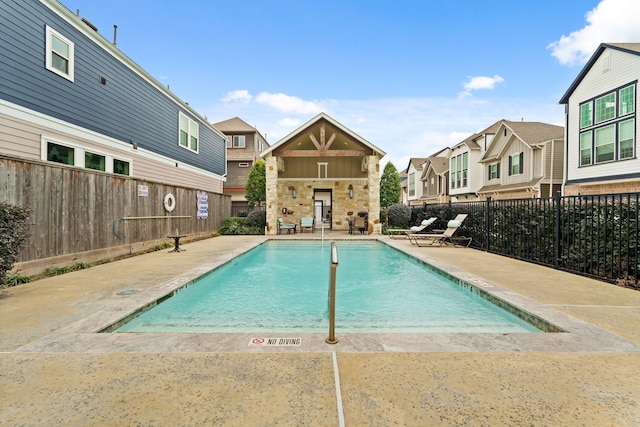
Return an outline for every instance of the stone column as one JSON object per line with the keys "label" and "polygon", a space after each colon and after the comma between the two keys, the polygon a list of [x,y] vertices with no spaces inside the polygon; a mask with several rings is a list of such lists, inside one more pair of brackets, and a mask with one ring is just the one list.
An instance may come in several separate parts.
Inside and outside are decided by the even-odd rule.
{"label": "stone column", "polygon": [[381,234],[380,213],[380,190],[379,159],[378,155],[369,156],[368,173],[368,190],[369,206],[368,210],[369,214],[369,224],[373,224],[373,234]]}
{"label": "stone column", "polygon": [[278,204],[277,205],[278,197],[277,189],[278,187],[278,181],[277,158],[270,154],[265,160],[265,168],[266,172],[265,176],[266,180],[266,220],[268,229],[267,234],[277,234]]}

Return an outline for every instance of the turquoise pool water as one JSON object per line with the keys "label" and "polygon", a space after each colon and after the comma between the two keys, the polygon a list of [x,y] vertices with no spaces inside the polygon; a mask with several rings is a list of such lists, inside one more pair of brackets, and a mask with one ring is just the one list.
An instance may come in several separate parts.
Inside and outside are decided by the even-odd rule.
{"label": "turquoise pool water", "polygon": [[[115,332],[272,332],[299,333],[328,332],[328,295],[331,245],[315,241],[268,241],[207,274],[190,285],[179,290],[171,297],[119,327]],[[356,333],[407,332],[472,332],[511,333],[536,332],[540,330],[437,273],[413,258],[382,243],[370,242],[337,242],[339,262],[337,269],[336,312],[336,331]]]}

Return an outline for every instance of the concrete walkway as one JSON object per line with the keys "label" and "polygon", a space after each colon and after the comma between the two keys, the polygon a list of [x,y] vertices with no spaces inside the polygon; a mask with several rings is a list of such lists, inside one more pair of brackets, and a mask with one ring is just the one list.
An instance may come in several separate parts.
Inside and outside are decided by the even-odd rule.
{"label": "concrete walkway", "polygon": [[[264,237],[226,236],[185,244],[186,253],[160,251],[0,291],[0,425],[56,426],[116,425],[191,426],[211,425],[246,426],[380,426],[397,425],[420,426],[485,426],[508,425],[559,426],[640,426],[640,292],[467,248],[415,248],[405,240],[380,239],[559,326],[569,332],[550,334],[379,334],[339,334],[339,344],[329,346],[319,334],[302,334],[302,345],[291,347],[251,346],[252,334],[110,334],[97,332],[109,324],[264,241]],[[326,239],[358,238],[375,239],[371,236],[327,233]],[[319,238],[319,232],[278,236],[282,239]]]}

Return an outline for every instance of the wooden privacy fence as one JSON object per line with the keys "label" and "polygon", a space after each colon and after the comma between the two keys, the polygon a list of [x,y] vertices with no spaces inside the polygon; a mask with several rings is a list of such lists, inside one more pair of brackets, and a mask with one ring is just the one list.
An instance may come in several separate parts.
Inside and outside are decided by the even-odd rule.
{"label": "wooden privacy fence", "polygon": [[[148,246],[167,241],[167,237],[177,231],[190,237],[205,236],[219,230],[223,217],[230,216],[231,206],[230,197],[219,194],[107,174],[62,166],[0,158],[0,199],[13,204],[28,205],[32,211],[30,219],[32,226],[30,239],[17,262],[22,263],[39,260],[43,266],[46,259],[69,258],[90,262],[98,260],[106,254],[113,256],[143,250]],[[128,220],[131,216],[139,219]],[[169,210],[164,207],[167,201]]]}

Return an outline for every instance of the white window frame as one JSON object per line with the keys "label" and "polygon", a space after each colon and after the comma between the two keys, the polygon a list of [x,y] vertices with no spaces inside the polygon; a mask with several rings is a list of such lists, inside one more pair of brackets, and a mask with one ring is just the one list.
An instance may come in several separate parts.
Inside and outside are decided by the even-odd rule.
{"label": "white window frame", "polygon": [[[179,128],[178,137],[178,143],[179,147],[186,149],[192,152],[199,153],[200,142],[199,133],[199,123],[180,111],[179,113],[179,123],[178,130]],[[183,119],[186,120],[187,128],[186,132],[187,138],[187,144],[186,146],[182,144],[181,139],[182,132],[184,132],[182,128]],[[191,148],[191,139],[194,137],[193,133],[194,129],[193,126],[195,126],[196,149]]]}
{"label": "white window frame", "polygon": [[415,172],[413,172],[408,175],[408,196],[413,198],[416,194],[415,189]]}
{"label": "white window frame", "polygon": [[328,162],[319,162],[317,163],[318,167],[318,178],[321,179],[326,179],[328,175],[327,174],[328,166]]}
{"label": "white window frame", "polygon": [[[246,135],[233,135],[232,137],[232,141],[231,148],[236,149],[241,149],[246,148]],[[236,141],[238,141],[237,145]]]}
{"label": "white window frame", "polygon": [[[593,145],[594,149],[592,162],[595,164],[599,164],[612,162],[616,160],[616,125],[614,124],[609,125],[597,128],[594,132]],[[606,148],[605,152],[611,155],[612,159],[599,160],[599,151],[605,149]],[[605,136],[604,132],[609,130],[610,139],[598,138],[599,134]],[[601,152],[600,156],[602,156]]]}
{"label": "white window frame", "polygon": [[250,167],[250,164],[247,162],[240,162],[239,164],[238,162],[238,167],[241,168],[246,168]]}
{"label": "white window frame", "polygon": [[488,164],[489,172],[489,181],[495,180],[500,178],[499,171],[499,163]]}
{"label": "white window frame", "polygon": [[[72,82],[74,81],[74,43],[47,25],[46,28],[45,55],[45,65],[46,69]],[[53,46],[53,38],[55,37],[67,45],[69,50],[68,57],[65,57],[58,52],[55,52]],[[68,72],[65,72],[55,67],[53,63],[53,54],[54,52],[68,61]]]}
{"label": "white window frame", "polygon": [[510,158],[509,163],[509,176],[511,176],[518,175],[523,173],[523,165],[520,164],[520,161],[521,153],[515,153],[517,154],[510,155],[509,158]]}
{"label": "white window frame", "polygon": [[[53,163],[70,167],[74,167],[81,168],[93,171],[104,172],[118,175],[119,176],[132,176],[133,172],[133,163],[132,159],[116,155],[109,154],[105,152],[79,144],[66,141],[53,137],[42,135],[41,138],[41,160],[48,163]],[[72,165],[50,161],[47,160],[48,148],[48,144],[49,142],[75,150],[74,151],[74,164]],[[101,171],[96,169],[86,168],[85,163],[85,152],[106,157],[105,158],[105,170]],[[129,175],[123,174],[115,173],[113,169],[114,160],[118,160],[129,164]]]}
{"label": "white window frame", "polygon": [[[579,140],[579,167],[585,166],[589,166],[592,164],[593,154],[593,133],[591,131],[580,133]],[[583,163],[583,152],[585,152],[588,151],[589,155],[589,161]],[[588,138],[588,140],[586,139],[583,140],[583,137]]]}

